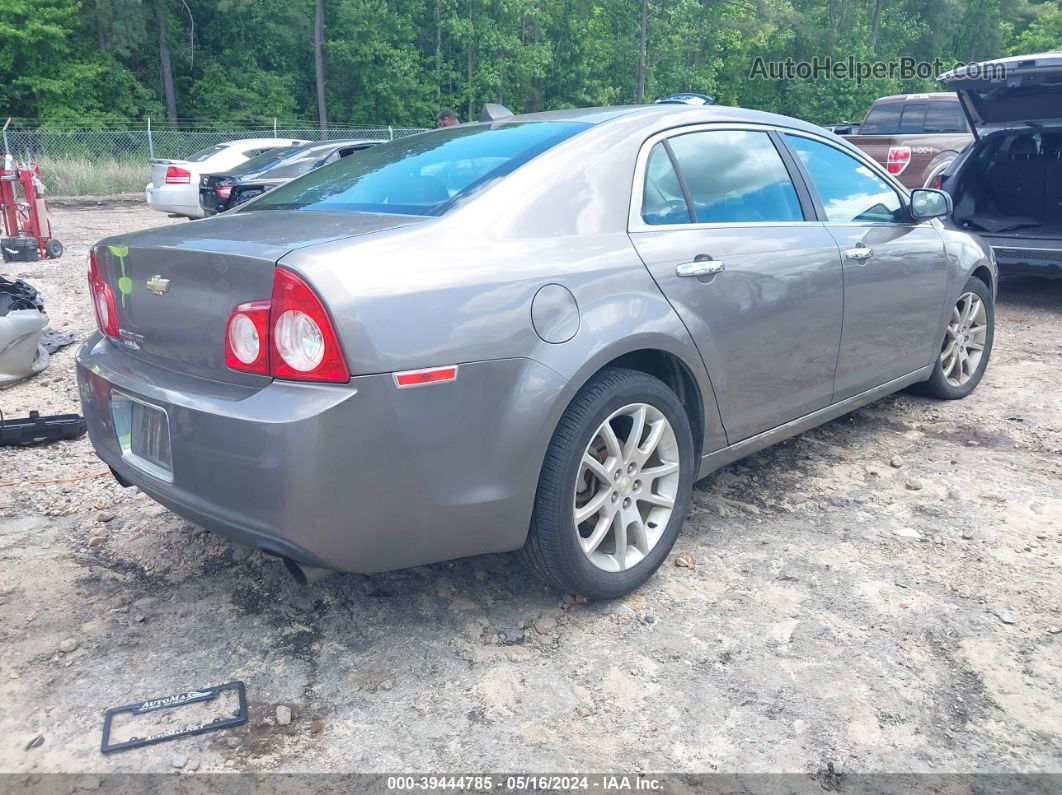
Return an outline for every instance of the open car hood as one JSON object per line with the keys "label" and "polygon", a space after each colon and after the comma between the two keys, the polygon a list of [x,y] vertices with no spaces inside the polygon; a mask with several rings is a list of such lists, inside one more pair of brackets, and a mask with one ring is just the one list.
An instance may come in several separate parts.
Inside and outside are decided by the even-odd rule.
{"label": "open car hood", "polygon": [[978,132],[1009,127],[1036,127],[1062,124],[1062,50],[1030,55],[1014,56],[958,68],[941,76],[939,80],[950,90],[957,92],[964,110],[973,128]]}

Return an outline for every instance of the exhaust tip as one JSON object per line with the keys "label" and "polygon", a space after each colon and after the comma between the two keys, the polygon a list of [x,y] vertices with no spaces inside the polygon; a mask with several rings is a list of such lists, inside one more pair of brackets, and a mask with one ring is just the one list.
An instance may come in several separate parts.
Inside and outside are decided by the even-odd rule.
{"label": "exhaust tip", "polygon": [[287,557],[282,557],[283,562],[288,571],[296,582],[301,585],[306,585],[315,583],[325,579],[335,574],[333,570],[302,565]]}

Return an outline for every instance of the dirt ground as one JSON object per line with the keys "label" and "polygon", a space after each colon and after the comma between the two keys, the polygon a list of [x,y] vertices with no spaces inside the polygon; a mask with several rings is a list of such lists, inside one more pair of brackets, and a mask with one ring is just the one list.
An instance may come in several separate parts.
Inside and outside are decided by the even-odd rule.
{"label": "dirt ground", "polygon": [[[724,469],[696,485],[689,519],[671,557],[646,587],[620,602],[582,605],[544,589],[511,555],[489,556],[374,576],[342,576],[305,588],[294,583],[278,562],[206,533],[106,476],[87,440],[0,452],[0,772],[223,771],[580,771],[815,772],[832,763],[837,771],[1062,772],[1062,282],[1015,278],[1000,287],[995,352],[980,390],[963,402],[939,403],[901,393]],[[98,750],[105,708],[235,680],[245,682],[251,720],[242,727],[105,756]],[[84,275],[88,244],[107,234],[175,221],[129,204],[61,209],[53,222],[68,251],[61,260],[5,267],[43,291],[53,327],[89,332],[93,324]],[[72,346],[58,353],[45,373],[0,393],[6,415],[78,411]],[[674,565],[680,552],[695,557],[695,569]],[[291,722],[278,721],[277,706],[291,708]]]}

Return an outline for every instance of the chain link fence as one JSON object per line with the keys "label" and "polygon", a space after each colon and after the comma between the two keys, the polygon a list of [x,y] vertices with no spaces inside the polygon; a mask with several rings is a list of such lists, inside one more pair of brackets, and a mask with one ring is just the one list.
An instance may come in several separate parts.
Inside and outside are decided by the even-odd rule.
{"label": "chain link fence", "polygon": [[177,129],[145,126],[120,129],[10,129],[5,132],[5,148],[17,160],[35,160],[43,158],[75,158],[86,161],[113,160],[183,159],[194,153],[218,144],[238,139],[279,137],[304,141],[360,139],[387,141],[421,132],[425,128],[381,126],[329,126],[326,130],[310,124],[303,126],[234,127],[227,129]]}

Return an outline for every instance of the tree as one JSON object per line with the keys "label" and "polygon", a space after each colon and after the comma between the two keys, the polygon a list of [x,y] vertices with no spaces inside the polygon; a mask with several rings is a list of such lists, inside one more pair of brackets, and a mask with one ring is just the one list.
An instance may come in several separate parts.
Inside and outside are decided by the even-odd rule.
{"label": "tree", "polygon": [[726,103],[791,114],[818,122],[859,119],[876,96],[894,92],[941,90],[935,80],[749,80],[753,59],[806,61],[818,57],[894,60],[902,56],[947,64],[1062,47],[1062,17],[1057,0],[599,0],[323,0],[295,3],[288,0],[5,0],[0,22],[0,114],[64,123],[103,124],[163,115],[171,121],[211,119],[219,124],[271,121],[272,116],[318,120],[322,125],[350,123],[430,125],[441,108],[461,109],[461,115],[474,117],[483,101],[502,102],[515,111],[629,103],[684,89],[707,93]]}
{"label": "tree", "polygon": [[314,24],[313,29],[313,42],[315,77],[318,117],[322,132],[326,132],[328,123],[327,101],[325,89],[324,38],[324,0],[315,0]]}
{"label": "tree", "polygon": [[174,85],[172,62],[168,39],[168,30],[165,10],[160,2],[155,9],[158,28],[158,41],[161,78],[167,117],[170,124],[175,126],[177,121],[176,95]]}
{"label": "tree", "polygon": [[645,95],[647,52],[648,24],[648,0],[642,0],[641,5],[641,10],[639,44],[639,56],[637,76],[637,82],[636,101],[640,103],[644,101]]}

